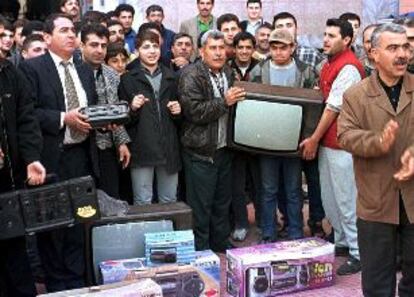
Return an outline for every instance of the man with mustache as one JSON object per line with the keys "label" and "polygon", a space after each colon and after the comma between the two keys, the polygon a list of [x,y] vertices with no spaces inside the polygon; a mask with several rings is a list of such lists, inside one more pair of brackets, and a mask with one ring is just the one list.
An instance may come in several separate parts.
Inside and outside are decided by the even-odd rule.
{"label": "man with mustache", "polygon": [[[207,31],[211,29],[215,29],[217,27],[216,22],[216,18],[212,15],[212,11],[214,6],[214,0],[197,0],[197,8],[200,13],[196,16],[182,22],[180,26],[179,32],[189,34],[194,42],[198,40],[200,34]],[[193,59],[198,55],[198,50],[196,47],[194,52]]]}
{"label": "man with mustache", "polygon": [[110,20],[109,22],[108,20],[107,26],[109,33],[109,43],[115,43],[119,42],[123,44],[125,39],[124,30],[120,22],[115,20]]}
{"label": "man with mustache", "polygon": [[226,64],[225,42],[223,33],[216,30],[209,30],[201,37],[201,60],[184,68],[179,81],[180,99],[183,117],[181,135],[181,143],[183,147],[183,160],[185,171],[187,201],[193,211],[195,240],[196,250],[212,249],[217,252],[223,252],[230,247],[229,239],[230,229],[228,216],[231,197],[231,177],[232,153],[226,147],[227,124],[229,107],[235,104],[245,96],[244,88],[232,87],[234,80],[233,71]]}
{"label": "man with mustache", "polygon": [[65,14],[70,15],[72,18],[73,22],[77,22],[80,21],[80,7],[79,0],[61,0],[59,5],[60,11],[61,12]]}
{"label": "man with mustache", "polygon": [[[43,138],[43,149],[41,153],[41,160],[48,172],[56,174],[60,181],[88,175],[99,175],[97,164],[97,152],[95,136],[90,124],[86,121],[86,117],[79,112],[79,108],[98,103],[93,73],[89,66],[83,64],[77,65],[74,61],[73,54],[75,50],[76,42],[75,28],[70,16],[63,14],[52,14],[45,20],[45,33],[44,38],[48,46],[48,52],[42,56],[24,61],[19,65],[30,82],[30,90],[33,97],[36,115],[40,125]],[[84,286],[84,234],[82,225],[76,225],[69,228],[40,233],[37,237],[40,256],[45,273],[45,279],[48,292],[60,291]]]}
{"label": "man with mustache", "polygon": [[[96,91],[98,95],[98,104],[114,104],[119,102],[118,93],[118,87],[120,80],[119,75],[112,69],[103,63],[106,55],[109,36],[109,32],[107,28],[100,24],[95,23],[83,26],[81,30],[81,49],[83,61],[93,69],[95,77]],[[112,197],[119,199],[119,176],[120,168],[124,169],[128,166],[130,158],[130,153],[127,144],[131,141],[123,125],[119,125],[114,131],[97,132],[96,138],[100,168],[100,175],[98,184],[99,188],[103,190]]]}
{"label": "man with mustache", "polygon": [[354,30],[349,22],[337,19],[328,19],[324,35],[324,45],[323,49],[328,58],[321,71],[320,80],[320,89],[324,98],[325,106],[323,113],[317,127],[311,137],[305,139],[300,145],[303,151],[303,158],[307,160],[315,159],[319,144],[321,142],[319,149],[319,170],[322,201],[326,216],[330,222],[335,232],[335,245],[337,251],[349,248],[349,256],[347,261],[337,269],[337,274],[342,275],[357,273],[361,269],[357,239],[355,207],[356,191],[351,154],[341,149],[337,139],[337,117],[342,107],[343,93],[351,86],[361,80],[365,76],[364,68],[350,48]]}
{"label": "man with mustache", "polygon": [[382,24],[374,30],[371,40],[371,53],[376,65],[376,71],[369,77],[345,92],[343,105],[338,122],[338,140],[341,147],[353,155],[356,182],[358,191],[357,210],[358,240],[362,266],[362,290],[365,297],[395,296],[397,267],[396,260],[398,236],[400,237],[402,253],[402,277],[399,282],[398,295],[403,297],[414,296],[414,206],[413,202],[414,188],[414,142],[412,134],[412,126],[414,122],[414,76],[406,71],[410,53],[410,47],[404,27],[397,24]]}
{"label": "man with mustache", "polygon": [[171,47],[172,57],[170,65],[170,69],[171,69],[179,75],[184,67],[191,63],[191,57],[194,51],[194,47],[192,38],[188,34],[182,33],[177,33],[174,37]]}

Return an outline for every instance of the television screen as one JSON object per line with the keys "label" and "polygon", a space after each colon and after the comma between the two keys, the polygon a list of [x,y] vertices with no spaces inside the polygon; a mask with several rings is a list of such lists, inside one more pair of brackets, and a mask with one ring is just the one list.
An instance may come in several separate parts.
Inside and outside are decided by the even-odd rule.
{"label": "television screen", "polygon": [[235,111],[234,130],[234,142],[241,145],[273,151],[295,151],[299,144],[303,111],[303,107],[299,105],[266,101],[260,101],[254,100],[248,100],[238,103]]}
{"label": "television screen", "polygon": [[301,141],[312,134],[318,124],[323,108],[323,99],[319,91],[308,89],[293,88],[276,86],[246,82],[236,82],[235,85],[243,87],[247,92],[245,100],[239,102],[230,109],[227,140],[228,146],[234,149],[253,153],[283,156],[290,156],[294,157],[300,155],[299,145]]}

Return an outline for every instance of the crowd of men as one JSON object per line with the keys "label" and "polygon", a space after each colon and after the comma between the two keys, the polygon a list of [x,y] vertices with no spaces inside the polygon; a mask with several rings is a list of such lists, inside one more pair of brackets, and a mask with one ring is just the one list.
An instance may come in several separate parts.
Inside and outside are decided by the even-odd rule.
{"label": "crowd of men", "polygon": [[[23,187],[25,182],[34,186],[44,184],[46,173],[54,173],[61,180],[88,175],[95,178],[98,187],[117,199],[132,197],[133,204],[168,203],[183,199],[192,208],[196,249],[222,252],[233,247],[229,240],[244,241],[250,226],[246,205],[249,199],[254,203],[256,223],[260,230],[262,244],[279,240],[304,238],[302,172],[306,178],[309,207],[308,225],[312,235],[332,240],[337,255],[347,255],[347,261],[336,270],[338,275],[354,274],[362,270],[362,287],[364,296],[394,296],[396,288],[397,254],[401,256],[402,277],[398,285],[399,296],[414,296],[414,201],[411,197],[414,193],[414,136],[414,82],[414,60],[414,18],[396,18],[392,23],[370,24],[362,32],[363,45],[357,43],[361,22],[359,16],[349,12],[327,20],[321,50],[298,44],[298,21],[290,12],[279,12],[269,24],[262,17],[261,0],[246,0],[247,21],[229,12],[218,17],[213,16],[214,0],[196,0],[198,15],[182,22],[178,32],[165,28],[163,7],[151,4],[146,10],[146,21],[136,31],[132,27],[135,11],[131,5],[121,4],[112,12],[88,11],[81,16],[78,0],[60,0],[60,12],[52,14],[44,21],[19,19],[12,24],[0,16],[0,193]],[[314,132],[300,143],[302,158],[255,155],[230,150],[227,146],[227,126],[230,108],[246,97],[246,90],[233,85],[236,80],[296,88],[320,89],[324,102],[323,113]],[[49,292],[83,287],[85,270],[83,227],[78,226],[37,234],[37,246],[45,276],[44,281]],[[7,296],[36,296],[35,287],[26,252],[25,238],[0,241],[0,289]],[[91,105],[116,103],[124,100],[130,105],[130,122],[95,131],[79,109]],[[321,224],[325,217],[333,227],[329,237]],[[283,222],[278,224],[277,211],[282,214]]]}

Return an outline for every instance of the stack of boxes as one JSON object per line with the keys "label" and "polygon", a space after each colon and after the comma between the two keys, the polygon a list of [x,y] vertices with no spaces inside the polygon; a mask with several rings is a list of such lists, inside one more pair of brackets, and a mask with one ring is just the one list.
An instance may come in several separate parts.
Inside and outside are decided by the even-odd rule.
{"label": "stack of boxes", "polygon": [[[74,291],[62,296],[119,296],[138,297],[143,296],[141,290],[133,293],[134,289],[144,284],[148,285],[146,292],[153,292],[151,296],[178,297],[216,297],[220,296],[220,261],[218,256],[210,250],[196,252],[194,246],[194,237],[192,231],[174,231],[170,232],[151,233],[145,234],[145,257],[129,259],[104,261],[99,266],[103,285],[94,289],[82,289],[85,295],[73,295]],[[334,282],[334,245],[318,238],[306,238],[297,240],[280,242],[243,248],[232,249],[227,251],[227,292],[230,296],[239,297],[267,297],[290,293],[297,291],[331,286]]]}
{"label": "stack of boxes", "polygon": [[170,232],[151,233],[145,234],[145,258],[138,258],[121,260],[105,261],[100,264],[100,270],[103,283],[106,284],[139,279],[150,278],[161,286],[164,297],[173,297],[220,296],[220,259],[211,251],[196,252],[194,245],[194,236],[192,231],[174,231]]}

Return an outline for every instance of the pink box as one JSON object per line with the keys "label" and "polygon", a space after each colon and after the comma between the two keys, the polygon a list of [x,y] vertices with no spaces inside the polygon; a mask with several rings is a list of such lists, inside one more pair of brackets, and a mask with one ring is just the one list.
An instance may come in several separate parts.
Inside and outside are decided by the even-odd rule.
{"label": "pink box", "polygon": [[307,238],[291,241],[285,241],[268,244],[229,250],[227,252],[227,291],[231,296],[244,297],[263,297],[274,296],[287,293],[330,286],[334,284],[334,272],[333,268],[334,258],[334,245],[318,238]]}

